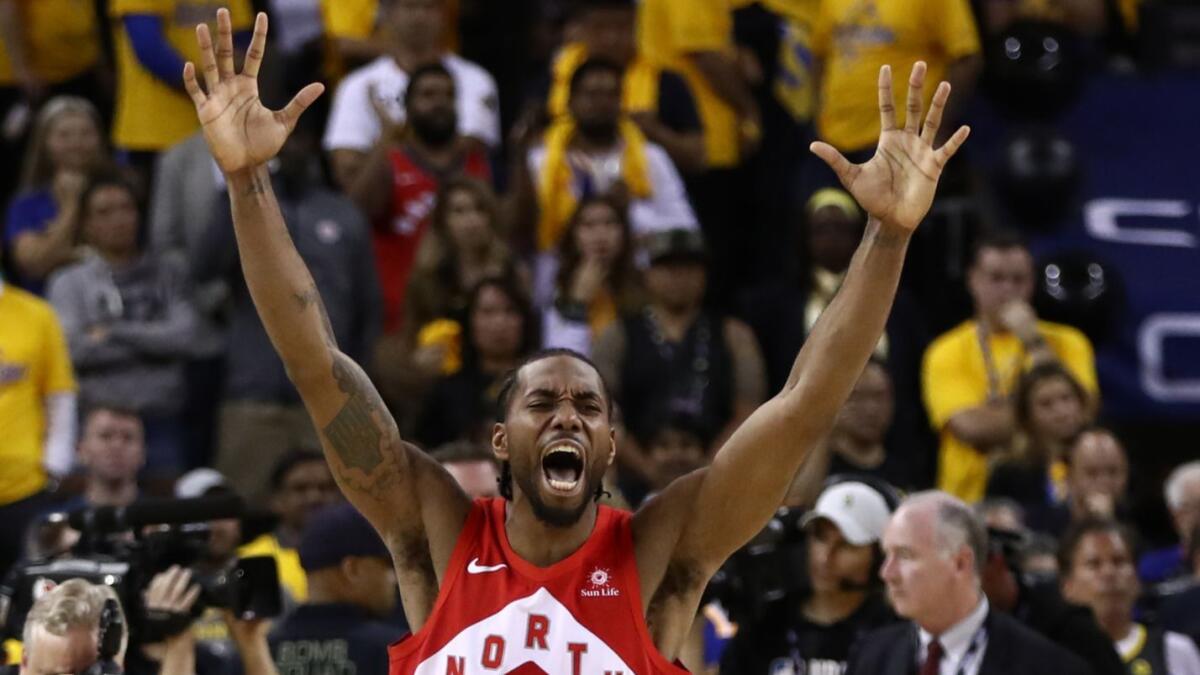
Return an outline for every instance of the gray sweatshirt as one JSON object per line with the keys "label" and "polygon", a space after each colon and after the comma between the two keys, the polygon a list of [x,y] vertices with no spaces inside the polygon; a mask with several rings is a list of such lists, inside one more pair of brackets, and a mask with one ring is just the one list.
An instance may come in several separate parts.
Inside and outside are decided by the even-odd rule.
{"label": "gray sweatshirt", "polygon": [[173,414],[181,410],[184,394],[183,360],[193,354],[198,318],[185,288],[186,274],[178,265],[148,254],[127,267],[115,268],[97,255],[61,270],[49,279],[47,296],[59,315],[78,377],[82,401],[100,401],[125,406],[147,414]]}

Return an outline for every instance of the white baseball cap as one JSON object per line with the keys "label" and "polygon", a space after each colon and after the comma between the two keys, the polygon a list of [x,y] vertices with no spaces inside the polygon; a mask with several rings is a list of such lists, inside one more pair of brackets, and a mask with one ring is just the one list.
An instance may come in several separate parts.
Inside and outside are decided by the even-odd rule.
{"label": "white baseball cap", "polygon": [[805,515],[801,524],[806,527],[818,518],[826,518],[835,525],[850,544],[858,546],[875,543],[880,540],[891,513],[886,500],[877,490],[862,482],[846,481],[834,485],[824,490],[820,495],[813,510]]}
{"label": "white baseball cap", "polygon": [[176,498],[192,498],[204,496],[210,490],[217,487],[229,487],[227,480],[222,474],[212,468],[202,467],[188,472],[179,478],[174,489]]}

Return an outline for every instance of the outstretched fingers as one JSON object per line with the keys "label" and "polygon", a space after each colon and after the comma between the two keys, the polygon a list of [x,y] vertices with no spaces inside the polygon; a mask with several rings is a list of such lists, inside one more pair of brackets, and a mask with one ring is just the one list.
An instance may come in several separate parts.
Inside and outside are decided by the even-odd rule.
{"label": "outstretched fingers", "polygon": [[905,131],[917,133],[921,122],[923,102],[923,86],[927,67],[924,61],[917,61],[913,65],[908,83],[908,88],[906,104],[906,116]]}
{"label": "outstretched fingers", "polygon": [[945,106],[948,100],[951,90],[950,83],[942,81],[936,90],[927,116],[921,132],[920,138],[925,142],[932,145],[936,138],[942,121]]}
{"label": "outstretched fingers", "polygon": [[256,79],[265,53],[265,47],[268,30],[268,18],[266,12],[260,12],[256,17],[253,34],[245,59],[243,67],[243,74]]}
{"label": "outstretched fingers", "polygon": [[810,151],[823,160],[835,173],[843,184],[848,189],[853,180],[856,167],[850,162],[835,148],[827,143],[818,141],[810,144]]}
{"label": "outstretched fingers", "polygon": [[969,126],[963,125],[958,129],[944,145],[935,152],[935,156],[939,165],[944,166],[956,153],[969,136],[970,130]]}
{"label": "outstretched fingers", "polygon": [[207,97],[200,87],[196,77],[196,69],[194,64],[190,61],[185,64],[183,72],[183,80],[185,89],[193,101],[196,107],[199,108],[207,102]]}
{"label": "outstretched fingers", "polygon": [[217,25],[218,37],[216,49],[217,64],[219,76],[222,81],[230,79],[235,76],[234,63],[234,57],[231,16],[228,9],[220,8],[217,12]]}
{"label": "outstretched fingers", "polygon": [[298,92],[282,111],[276,113],[281,122],[285,124],[289,132],[294,128],[300,116],[324,91],[324,85],[320,83],[311,83]]}
{"label": "outstretched fingers", "polygon": [[210,94],[219,82],[218,68],[213,51],[213,45],[210,31],[207,24],[199,24],[196,29],[197,40],[200,51],[200,58],[206,89]]}
{"label": "outstretched fingers", "polygon": [[891,69],[889,65],[883,65],[880,70],[878,80],[878,102],[881,120],[881,131],[887,131],[895,129],[895,112],[892,86]]}

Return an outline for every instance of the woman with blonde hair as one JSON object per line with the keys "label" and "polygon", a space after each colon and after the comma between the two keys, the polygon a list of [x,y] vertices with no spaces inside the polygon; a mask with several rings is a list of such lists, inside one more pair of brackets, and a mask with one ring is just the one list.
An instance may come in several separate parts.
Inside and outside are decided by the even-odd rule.
{"label": "woman with blonde hair", "polygon": [[85,99],[71,96],[59,96],[48,101],[38,115],[31,143],[24,159],[20,192],[8,208],[3,237],[4,248],[11,256],[16,284],[32,292],[42,294],[46,278],[55,270],[79,259],[77,228],[79,200],[91,172],[105,163],[107,156],[99,115],[95,107]]}

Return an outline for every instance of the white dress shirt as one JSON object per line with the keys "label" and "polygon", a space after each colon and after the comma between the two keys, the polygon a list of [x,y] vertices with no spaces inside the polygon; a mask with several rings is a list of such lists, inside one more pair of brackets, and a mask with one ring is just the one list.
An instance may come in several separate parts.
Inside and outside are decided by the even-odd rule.
{"label": "white dress shirt", "polygon": [[987,647],[987,635],[983,626],[989,610],[989,603],[984,595],[977,606],[968,616],[939,635],[935,636],[923,629],[919,629],[918,662],[924,661],[929,643],[936,637],[944,649],[939,669],[939,675],[978,675]]}

